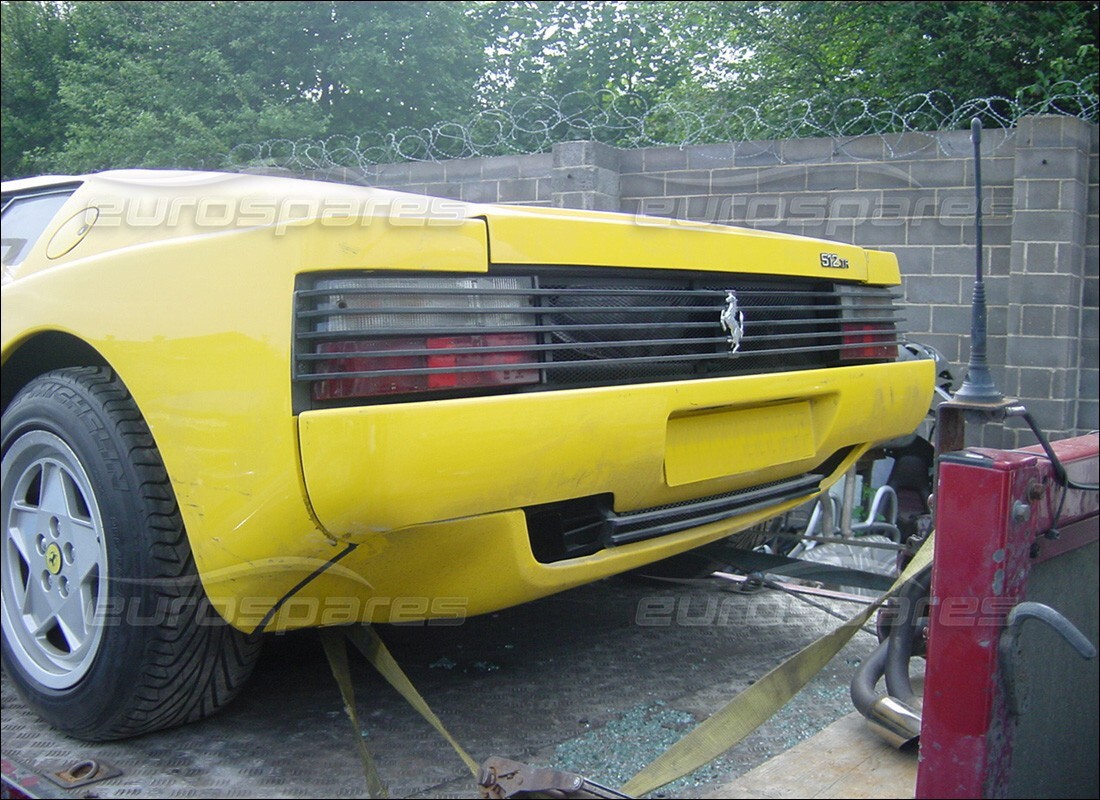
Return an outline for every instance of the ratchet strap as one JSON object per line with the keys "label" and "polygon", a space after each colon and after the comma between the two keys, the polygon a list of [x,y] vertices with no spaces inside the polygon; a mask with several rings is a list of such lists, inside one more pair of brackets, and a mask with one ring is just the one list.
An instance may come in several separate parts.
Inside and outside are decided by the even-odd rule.
{"label": "ratchet strap", "polygon": [[[633,777],[618,792],[569,773],[538,769],[500,759],[490,759],[482,769],[448,732],[406,676],[374,630],[368,625],[319,631],[356,734],[371,797],[387,797],[363,738],[357,718],[344,641],[345,635],[396,690],[450,743],[479,783],[483,797],[508,797],[518,794],[537,795],[536,781],[513,780],[517,776],[547,775],[552,782],[539,788],[567,797],[640,797],[697,770],[733,747],[770,718],[828,664],[885,601],[907,581],[930,564],[934,550],[934,531],[887,591],[853,617],[779,664],[699,725]],[[573,780],[584,781],[584,785],[577,784],[575,795],[569,791]]]}
{"label": "ratchet strap", "polygon": [[620,790],[633,797],[642,796],[684,776],[714,759],[738,743],[771,717],[783,706],[830,661],[871,617],[886,599],[932,561],[934,532],[926,541],[889,590],[842,625],[808,645],[773,669],[692,730],[664,753],[630,779]]}
{"label": "ratchet strap", "polygon": [[419,693],[370,625],[324,629],[319,631],[330,666],[339,686],[347,713],[354,730],[371,798],[387,798],[386,789],[378,774],[372,757],[363,738],[355,709],[355,699],[349,671],[345,639],[350,641],[372,665],[411,706],[448,741],[475,777],[479,775],[479,765],[446,729]]}
{"label": "ratchet strap", "polygon": [[369,798],[388,798],[387,790],[379,775],[372,755],[364,740],[357,714],[353,687],[351,679],[345,642],[341,634],[331,629],[322,629],[319,634],[333,675],[337,682],[344,704],[344,709],[351,722],[357,744],[357,749],[366,778]]}

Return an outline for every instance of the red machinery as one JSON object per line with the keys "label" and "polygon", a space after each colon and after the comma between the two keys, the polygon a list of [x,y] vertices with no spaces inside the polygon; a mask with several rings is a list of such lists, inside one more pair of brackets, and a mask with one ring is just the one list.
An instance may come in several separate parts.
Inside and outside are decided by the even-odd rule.
{"label": "red machinery", "polygon": [[[1098,797],[1098,661],[1082,659],[1098,639],[1098,492],[1098,437],[1094,434],[1016,451],[944,448],[940,457],[936,495],[936,535],[916,797]],[[953,420],[942,420],[951,434]]]}

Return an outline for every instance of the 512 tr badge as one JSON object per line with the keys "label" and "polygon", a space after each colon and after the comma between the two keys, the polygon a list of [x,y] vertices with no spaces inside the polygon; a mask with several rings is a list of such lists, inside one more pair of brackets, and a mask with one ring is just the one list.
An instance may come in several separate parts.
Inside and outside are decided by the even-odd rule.
{"label": "512 tr badge", "polygon": [[833,269],[849,269],[849,260],[844,258],[839,255],[834,253],[826,253],[822,252],[819,258],[821,267]]}

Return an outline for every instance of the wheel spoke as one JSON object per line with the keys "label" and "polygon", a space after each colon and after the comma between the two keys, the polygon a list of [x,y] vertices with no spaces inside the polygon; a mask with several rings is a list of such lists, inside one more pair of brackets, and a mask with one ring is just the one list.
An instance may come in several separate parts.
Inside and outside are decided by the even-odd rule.
{"label": "wheel spoke", "polygon": [[65,541],[66,545],[63,549],[67,560],[66,571],[72,580],[83,584],[93,572],[98,571],[102,557],[100,535],[91,524],[76,520],[68,520],[65,530]]}
{"label": "wheel spoke", "polygon": [[23,597],[22,615],[28,622],[28,628],[35,636],[42,636],[52,626],[55,615],[55,599],[43,585],[41,575],[31,574],[28,580]]}
{"label": "wheel spoke", "polygon": [[36,555],[35,538],[38,531],[39,517],[39,510],[22,502],[16,502],[9,512],[7,523],[8,538],[24,561],[28,564],[32,563],[32,559]]}
{"label": "wheel spoke", "polygon": [[69,595],[59,606],[56,613],[57,620],[72,651],[76,650],[87,638],[90,622],[91,602],[82,585],[76,585],[71,588]]}
{"label": "wheel spoke", "polygon": [[52,461],[45,461],[42,466],[40,497],[39,508],[42,512],[66,518],[70,516],[68,492],[65,483],[65,477],[63,471],[57,463]]}

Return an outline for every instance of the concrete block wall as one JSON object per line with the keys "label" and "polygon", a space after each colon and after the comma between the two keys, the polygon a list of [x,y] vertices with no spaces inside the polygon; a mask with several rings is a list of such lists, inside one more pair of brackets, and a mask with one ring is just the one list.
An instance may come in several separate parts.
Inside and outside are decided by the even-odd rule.
{"label": "concrete block wall", "polygon": [[1100,425],[1097,421],[1100,416],[1100,372],[1097,368],[1100,336],[1100,126],[1092,125],[1090,131],[1085,221],[1085,237],[1083,259],[1081,315],[1078,428],[1082,430],[1096,430]]}
{"label": "concrete block wall", "polygon": [[552,191],[552,173],[555,157],[553,153],[460,159],[443,162],[411,162],[377,165],[365,171],[361,178],[371,185],[428,195],[479,203],[496,203],[547,206],[554,205]]}
{"label": "concrete block wall", "polygon": [[[1086,260],[1089,208],[1089,154],[1095,135],[1085,124],[1067,125],[1063,117],[1025,118],[1018,127],[1014,181],[1014,214],[1010,259],[1007,351],[1008,391],[1025,397],[1032,414],[1046,426],[1049,420],[1061,420],[1063,429],[1076,426],[1096,428],[1095,382],[1096,362],[1095,295],[1090,308],[1085,307]],[[1093,386],[1091,420],[1088,404],[1080,402],[1091,376]],[[1085,335],[1086,315],[1092,318],[1092,336]]]}
{"label": "concrete block wall", "polygon": [[[973,219],[976,205],[972,148],[969,130],[835,139],[806,139],[621,150],[592,141],[555,144],[552,153],[381,165],[361,177],[373,185],[464,200],[599,210],[729,224],[848,242],[897,253],[901,270],[908,331],[912,339],[937,347],[952,364],[959,382],[966,373],[975,259]],[[982,143],[984,244],[983,265],[987,289],[990,364],[995,381],[1004,394],[1021,398],[1053,439],[1098,429],[1098,345],[1100,278],[1098,251],[1098,126],[1070,117],[1023,118],[1014,130],[985,130]],[[1017,423],[986,428],[974,443],[1011,448],[1034,442],[1034,437]]]}

